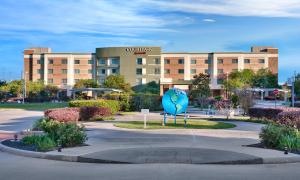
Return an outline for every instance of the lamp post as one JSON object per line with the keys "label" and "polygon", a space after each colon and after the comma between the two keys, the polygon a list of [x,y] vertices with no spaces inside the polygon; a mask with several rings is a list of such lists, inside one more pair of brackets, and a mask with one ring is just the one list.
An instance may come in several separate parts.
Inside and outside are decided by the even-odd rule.
{"label": "lamp post", "polygon": [[28,73],[29,72],[24,72],[23,74],[22,72],[23,80],[23,94],[22,103],[24,104],[25,103],[26,93],[26,76]]}

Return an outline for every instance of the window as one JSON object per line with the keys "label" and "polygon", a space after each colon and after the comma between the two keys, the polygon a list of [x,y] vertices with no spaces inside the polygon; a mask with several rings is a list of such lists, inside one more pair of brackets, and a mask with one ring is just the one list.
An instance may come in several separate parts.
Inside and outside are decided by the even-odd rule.
{"label": "window", "polygon": [[105,69],[101,69],[100,72],[102,74],[106,74],[106,70]]}
{"label": "window", "polygon": [[112,62],[113,65],[119,65],[119,59],[113,58],[111,62]]}
{"label": "window", "polygon": [[67,79],[62,79],[61,83],[62,81],[62,84],[67,84]]}
{"label": "window", "polygon": [[191,74],[196,74],[196,69],[192,69],[190,70]]}
{"label": "window", "polygon": [[67,74],[67,69],[62,69],[61,72],[62,70],[62,74]]}
{"label": "window", "polygon": [[160,74],[160,68],[155,68],[154,70],[154,74]]}
{"label": "window", "polygon": [[80,74],[80,69],[74,69],[74,73],[76,74]]}
{"label": "window", "polygon": [[143,62],[142,58],[138,58],[137,57],[136,62],[138,65],[142,65],[143,63]]}
{"label": "window", "polygon": [[217,80],[217,84],[223,84],[223,79],[219,78]]}
{"label": "window", "polygon": [[238,62],[238,59],[232,59],[232,63],[235,64],[239,63]]}
{"label": "window", "polygon": [[88,74],[93,74],[93,70],[91,69],[89,69],[88,72]]}
{"label": "window", "polygon": [[88,64],[93,64],[93,60],[88,60]]}
{"label": "window", "polygon": [[196,59],[191,59],[191,64],[196,64],[197,63]]}
{"label": "window", "polygon": [[137,68],[136,71],[137,76],[138,75],[142,75],[142,68]]}
{"label": "window", "polygon": [[62,59],[61,62],[61,64],[67,64],[68,63],[67,59]]}
{"label": "window", "polygon": [[41,60],[37,60],[37,64],[42,64],[44,62]]}
{"label": "window", "polygon": [[44,73],[43,72],[43,70],[41,69],[37,69],[37,73],[40,74]]}
{"label": "window", "polygon": [[178,73],[180,74],[184,74],[184,69],[178,69]]}
{"label": "window", "polygon": [[48,74],[53,74],[53,69],[48,69]]}
{"label": "window", "polygon": [[259,63],[264,64],[265,62],[265,60],[263,59],[259,59]]}
{"label": "window", "polygon": [[74,80],[76,84],[78,82],[81,80],[79,79],[76,79]]}
{"label": "window", "polygon": [[48,84],[53,84],[53,79],[48,79]]}
{"label": "window", "polygon": [[178,62],[178,64],[184,64],[184,59],[179,59]]}
{"label": "window", "polygon": [[105,59],[99,59],[99,64],[104,65],[106,64]]}
{"label": "window", "polygon": [[210,74],[210,70],[209,69],[205,69],[205,73],[208,74]]}
{"label": "window", "polygon": [[217,62],[219,64],[223,64],[223,59],[218,59]]}
{"label": "window", "polygon": [[244,59],[244,63],[249,64],[250,63],[250,59]]}
{"label": "window", "polygon": [[159,58],[155,58],[154,60],[155,64],[160,64],[160,59]]}
{"label": "window", "polygon": [[211,64],[211,60],[206,59],[205,62],[205,64]]}
{"label": "window", "polygon": [[114,68],[113,70],[112,68],[112,73],[115,74],[119,73],[118,72],[118,69]]}
{"label": "window", "polygon": [[217,73],[218,71],[218,74],[223,74],[223,72],[224,74],[223,69],[218,69]]}
{"label": "window", "polygon": [[74,64],[80,64],[80,60],[74,60]]}
{"label": "window", "polygon": [[165,69],[164,72],[164,74],[170,74],[170,69]]}
{"label": "window", "polygon": [[164,59],[164,64],[170,64],[170,59]]}
{"label": "window", "polygon": [[48,64],[53,64],[53,59],[49,59],[48,62]]}

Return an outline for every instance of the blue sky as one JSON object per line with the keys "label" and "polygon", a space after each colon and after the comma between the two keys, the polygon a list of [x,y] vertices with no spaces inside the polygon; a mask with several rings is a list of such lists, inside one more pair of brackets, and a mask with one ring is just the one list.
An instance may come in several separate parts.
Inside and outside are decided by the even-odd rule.
{"label": "blue sky", "polygon": [[70,51],[93,52],[96,47],[115,46],[148,45],[162,46],[163,51],[179,51],[196,52],[219,51],[249,51],[251,45],[269,45],[279,48],[279,81],[283,82],[296,71],[300,72],[300,15],[300,0],[176,0],[132,0],[128,1],[118,0],[30,0],[23,1],[17,0],[1,0],[0,9],[0,79],[9,80],[19,78],[23,65],[22,51],[26,48],[36,46],[51,47],[53,51]]}

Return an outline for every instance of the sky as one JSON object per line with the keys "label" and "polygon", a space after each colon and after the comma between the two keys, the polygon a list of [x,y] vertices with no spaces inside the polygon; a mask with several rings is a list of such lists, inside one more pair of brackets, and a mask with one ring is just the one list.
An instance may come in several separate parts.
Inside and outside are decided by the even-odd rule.
{"label": "sky", "polygon": [[254,45],[265,45],[279,48],[279,82],[283,82],[296,71],[300,72],[300,24],[300,0],[166,0],[35,0],[0,0],[0,79],[12,80],[20,78],[23,65],[23,50],[30,47],[50,47],[55,52],[94,52],[96,47],[127,46],[161,46],[163,52],[202,52],[225,51],[250,51],[250,47]]}

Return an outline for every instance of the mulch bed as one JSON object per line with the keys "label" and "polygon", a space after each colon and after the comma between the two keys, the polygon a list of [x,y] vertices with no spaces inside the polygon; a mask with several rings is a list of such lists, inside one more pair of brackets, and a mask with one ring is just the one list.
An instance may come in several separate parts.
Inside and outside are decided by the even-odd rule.
{"label": "mulch bed", "polygon": [[18,140],[17,141],[13,140],[6,140],[2,142],[2,144],[7,146],[10,147],[23,150],[32,151],[37,151],[37,148],[33,145],[27,145]]}
{"label": "mulch bed", "polygon": [[[262,143],[259,143],[255,144],[245,145],[243,146],[250,147],[261,148],[265,149],[269,149],[278,150],[284,152],[284,151],[279,149],[269,148],[265,147]],[[288,151],[291,153],[300,154],[300,151]]]}

